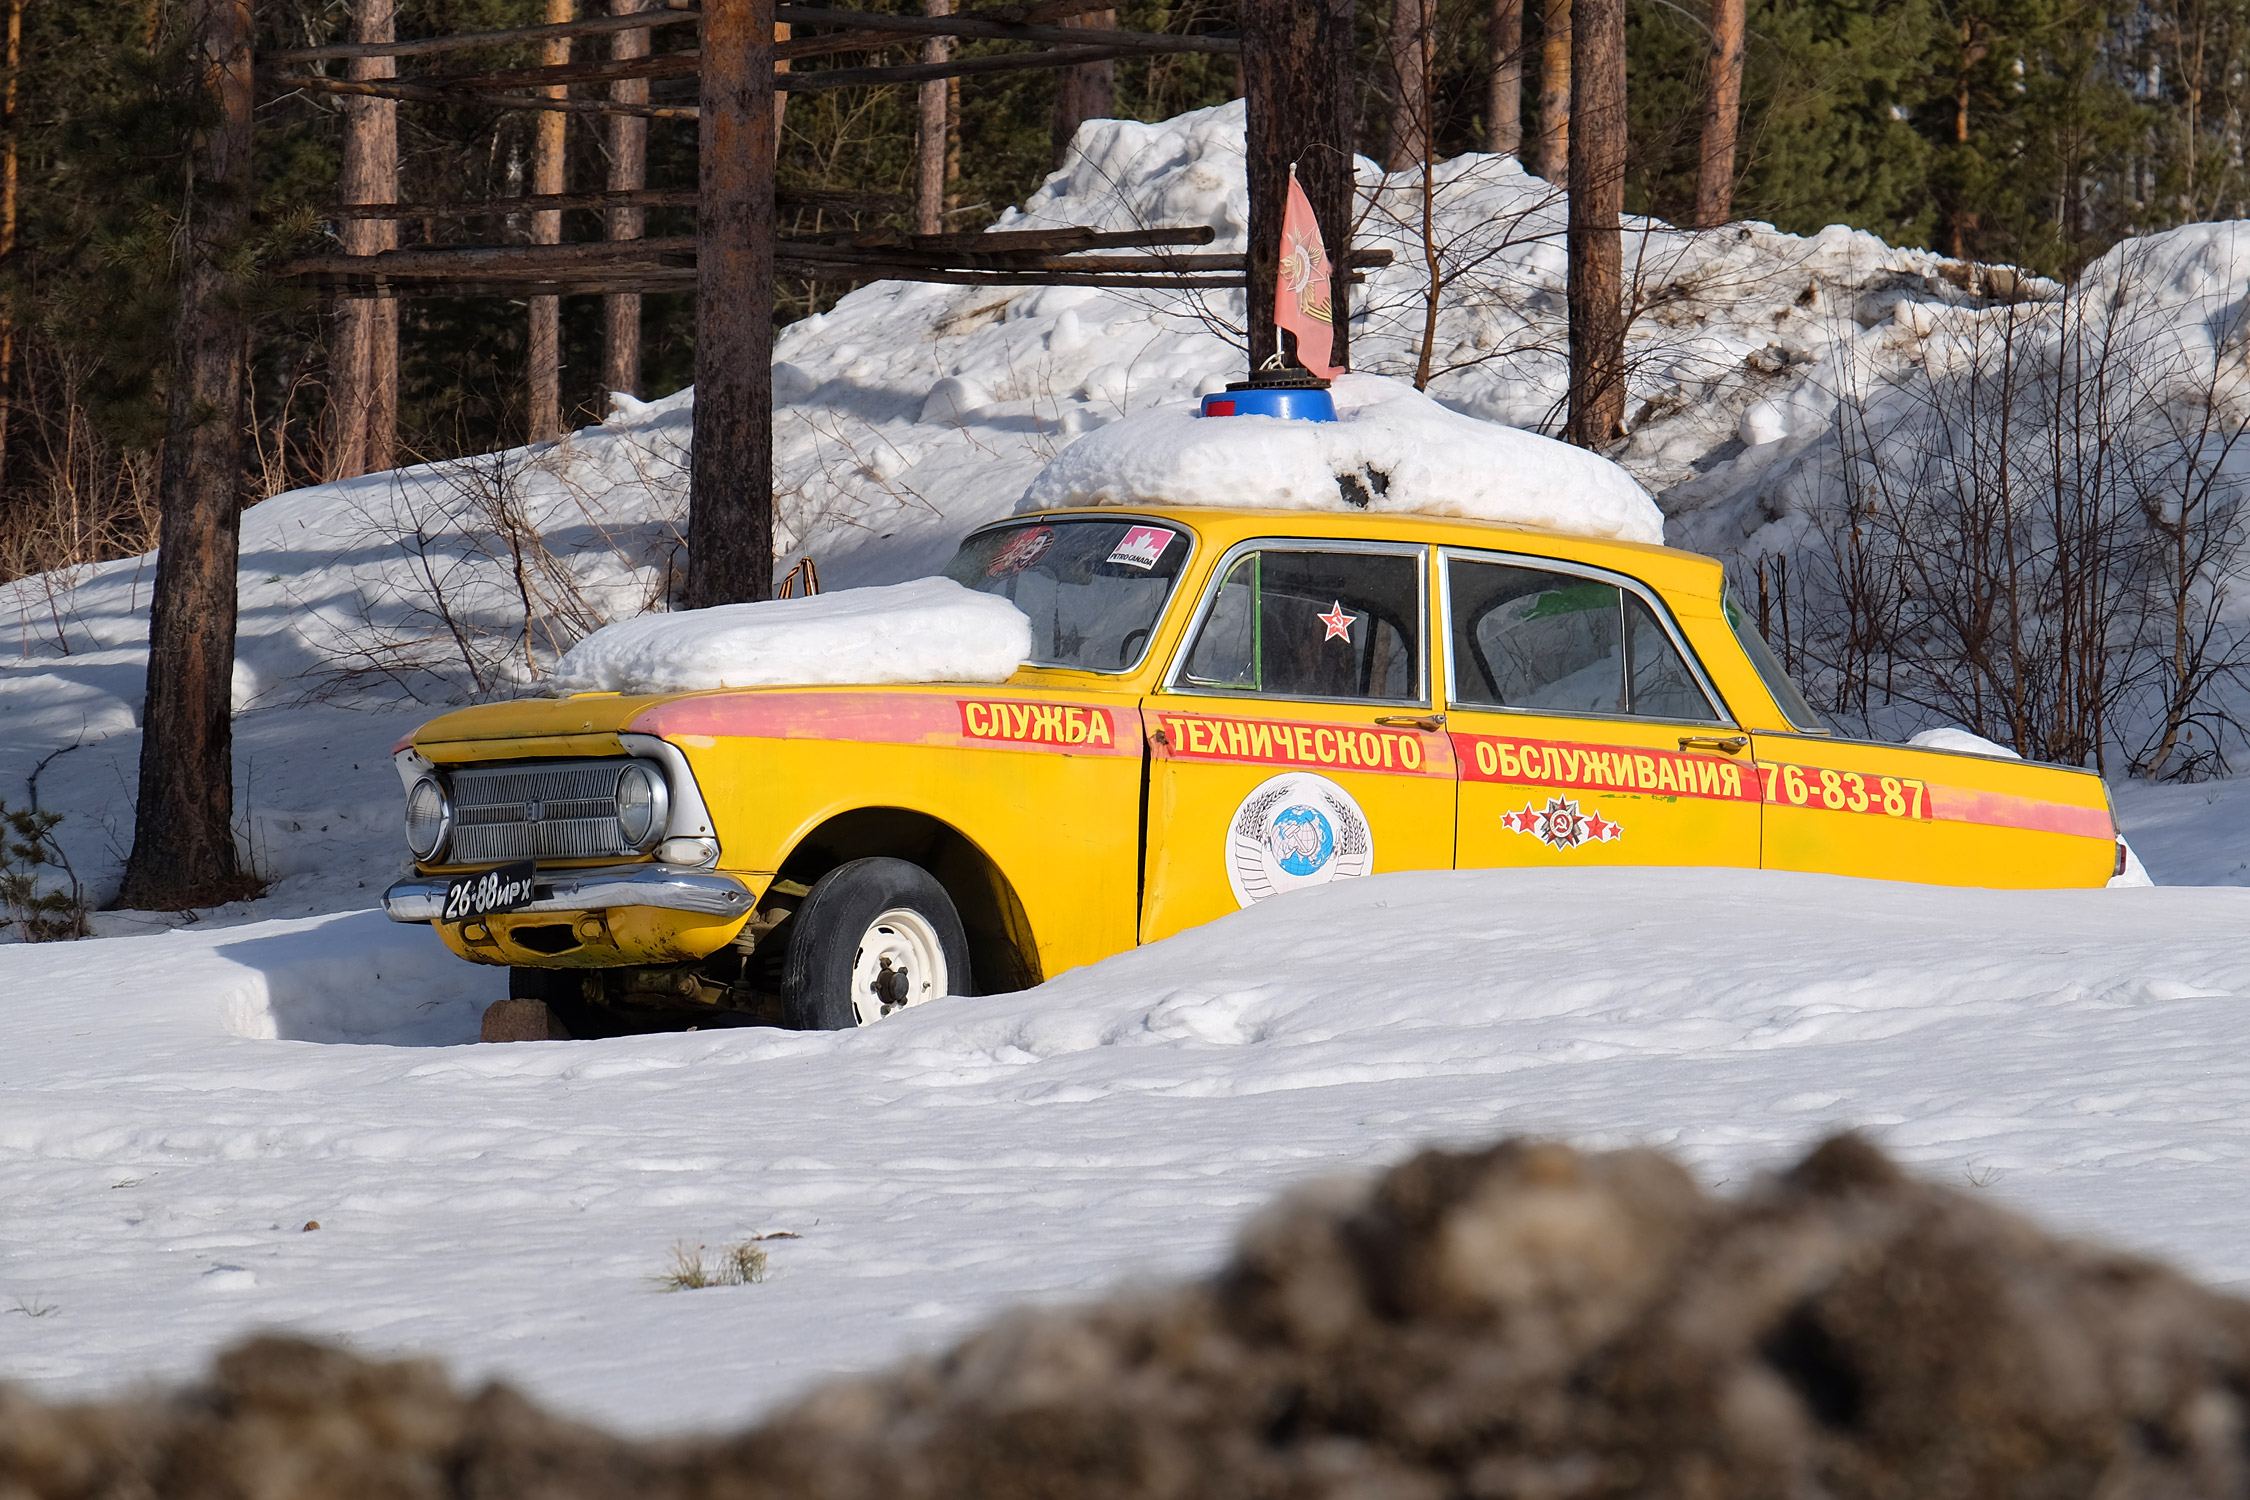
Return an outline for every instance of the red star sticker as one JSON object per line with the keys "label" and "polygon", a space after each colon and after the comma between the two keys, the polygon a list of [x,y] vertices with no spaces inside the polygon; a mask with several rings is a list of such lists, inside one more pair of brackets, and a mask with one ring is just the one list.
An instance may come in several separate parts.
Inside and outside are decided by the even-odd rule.
{"label": "red star sticker", "polygon": [[1329,612],[1315,616],[1327,627],[1324,641],[1341,638],[1348,641],[1350,628],[1358,618],[1343,611],[1339,601],[1334,601]]}

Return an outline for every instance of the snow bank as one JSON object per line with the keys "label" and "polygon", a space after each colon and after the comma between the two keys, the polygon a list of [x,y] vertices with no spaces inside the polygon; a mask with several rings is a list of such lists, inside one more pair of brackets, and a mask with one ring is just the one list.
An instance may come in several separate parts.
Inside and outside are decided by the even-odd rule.
{"label": "snow bank", "polygon": [[1031,624],[1010,601],[973,591],[945,578],[928,578],[898,585],[844,590],[815,596],[642,616],[598,629],[561,657],[552,684],[560,691],[666,692],[782,685],[1005,681],[1032,652]]}
{"label": "snow bank", "polygon": [[1914,735],[1908,742],[1912,746],[2012,759],[2022,759],[2016,751],[1958,726],[1930,729]]}
{"label": "snow bank", "polygon": [[1653,498],[1621,468],[1594,453],[1538,435],[1452,412],[1402,380],[1346,373],[1333,386],[1339,421],[1326,423],[1247,416],[1203,419],[1188,405],[1139,412],[1078,439],[1032,481],[1018,509],[1076,505],[1189,505],[1424,514],[1543,527],[1565,532],[1660,544],[1664,519]]}

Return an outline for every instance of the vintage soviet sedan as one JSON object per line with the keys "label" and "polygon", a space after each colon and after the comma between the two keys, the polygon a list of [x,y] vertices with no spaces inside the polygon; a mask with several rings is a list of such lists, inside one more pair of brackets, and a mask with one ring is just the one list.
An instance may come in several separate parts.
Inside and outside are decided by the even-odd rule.
{"label": "vintage soviet sedan", "polygon": [[512,968],[515,994],[543,998],[581,1034],[642,1020],[757,1016],[803,1027],[851,1027],[941,994],[1013,989],[1295,889],[1388,870],[1609,865],[1738,866],[1992,887],[2102,886],[2124,861],[2102,780],[2082,770],[1840,738],[1821,723],[1726,593],[1719,563],[1676,550],[1425,516],[1163,509],[1060,511],[1017,517],[971,534],[947,573],[968,587],[1007,596],[1033,621],[1035,657],[1004,685],[781,688],[520,701],[468,708],[431,721],[398,751],[416,873],[386,894],[393,918],[428,922],[462,959]]}

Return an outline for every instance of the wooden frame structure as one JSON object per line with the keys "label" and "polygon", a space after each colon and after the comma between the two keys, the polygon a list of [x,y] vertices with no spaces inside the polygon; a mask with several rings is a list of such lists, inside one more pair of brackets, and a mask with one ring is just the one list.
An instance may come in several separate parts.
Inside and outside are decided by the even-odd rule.
{"label": "wooden frame structure", "polygon": [[[281,274],[349,299],[481,295],[534,299],[535,308],[563,295],[696,291],[696,401],[686,603],[692,607],[768,596],[772,587],[771,354],[775,274],[839,281],[906,279],[969,285],[1251,289],[1253,348],[1272,341],[1270,300],[1277,264],[1278,187],[1287,163],[1300,160],[1333,254],[1340,307],[1356,268],[1388,263],[1388,252],[1354,254],[1350,247],[1350,0],[1240,0],[1243,35],[1163,35],[1061,23],[1113,8],[1115,0],[1034,0],[903,16],[762,0],[663,0],[663,4],[515,29],[403,40],[379,38],[268,52],[257,58],[260,87],[361,99],[694,124],[699,136],[695,192],[634,186],[571,194],[552,182],[530,196],[467,204],[342,203],[331,214],[340,225],[386,227],[401,220],[531,214],[541,242],[410,248],[306,256]],[[1082,228],[974,234],[840,234],[780,239],[776,223],[777,101],[792,92],[880,84],[910,85],[1032,68],[1068,68],[1125,56],[1189,52],[1242,56],[1250,96],[1252,253],[1197,252],[1213,236],[1206,226],[1102,232]],[[795,69],[794,61],[934,40],[1011,40],[1033,49],[964,59],[934,46],[916,63]],[[503,46],[539,46],[540,65],[478,71],[446,69],[446,54]],[[695,208],[695,234],[641,237],[639,221],[647,208]],[[555,226],[571,210],[601,214],[604,239],[565,243]],[[572,39],[632,35],[599,61],[562,60]],[[655,54],[646,39],[656,30],[697,26],[696,49]],[[354,233],[351,245],[398,244],[395,235]],[[331,77],[321,65],[344,62],[352,76]]]}

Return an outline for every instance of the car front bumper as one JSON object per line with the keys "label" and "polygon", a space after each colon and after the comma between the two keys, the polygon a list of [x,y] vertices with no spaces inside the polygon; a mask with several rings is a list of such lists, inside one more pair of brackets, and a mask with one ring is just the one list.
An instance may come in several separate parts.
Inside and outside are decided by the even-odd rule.
{"label": "car front bumper", "polygon": [[[533,900],[509,915],[582,912],[623,907],[641,907],[725,917],[745,916],[756,906],[753,890],[740,879],[707,870],[661,865],[637,864],[542,873]],[[384,909],[392,921],[427,924],[438,921],[450,876],[414,876],[397,882],[384,893]]]}

